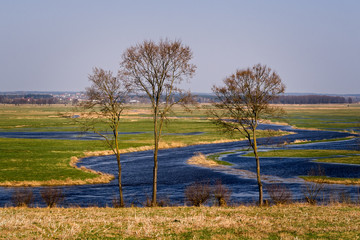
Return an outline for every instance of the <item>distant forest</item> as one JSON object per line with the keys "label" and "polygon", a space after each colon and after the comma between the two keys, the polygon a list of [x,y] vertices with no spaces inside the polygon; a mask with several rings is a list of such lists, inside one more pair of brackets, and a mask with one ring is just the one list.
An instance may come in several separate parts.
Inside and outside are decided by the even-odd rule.
{"label": "distant forest", "polygon": [[[0,103],[3,104],[36,104],[40,105],[59,104],[76,104],[80,100],[85,100],[81,97],[76,97],[76,94],[66,97],[55,96],[51,94],[4,94],[0,96]],[[285,96],[280,96],[275,100],[271,103],[282,104],[343,104],[359,102],[360,98],[356,97],[330,96],[324,95],[283,95]],[[214,95],[210,94],[198,94],[195,98],[197,102],[202,103],[208,103],[214,101],[215,99]],[[136,96],[129,96],[129,102],[132,100],[140,100],[137,102],[143,102],[141,98],[137,98]]]}
{"label": "distant forest", "polygon": [[335,96],[317,95],[305,95],[301,96],[281,96],[276,99],[273,103],[282,104],[325,104],[344,103],[353,103],[353,99],[350,97],[347,98],[339,96]]}
{"label": "distant forest", "polygon": [[25,95],[0,95],[0,103],[7,104],[13,104],[17,105],[22,104],[34,104],[43,105],[48,104],[69,103],[68,101],[64,101],[59,98],[46,94],[27,94]]}
{"label": "distant forest", "polygon": [[[275,100],[270,103],[281,104],[336,104],[334,103],[342,104],[359,102],[360,100],[359,96],[350,97],[336,96],[318,95],[312,94],[314,95],[286,95],[280,96]],[[215,97],[213,95],[207,94],[200,94],[196,96],[197,103],[198,102],[203,103],[207,103],[213,101],[215,101]]]}

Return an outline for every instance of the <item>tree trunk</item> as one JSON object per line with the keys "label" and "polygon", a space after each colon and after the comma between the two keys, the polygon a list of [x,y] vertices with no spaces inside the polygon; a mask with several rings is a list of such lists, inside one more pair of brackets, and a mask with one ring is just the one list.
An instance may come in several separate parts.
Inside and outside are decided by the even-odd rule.
{"label": "tree trunk", "polygon": [[151,206],[154,207],[157,205],[157,176],[158,164],[157,160],[158,154],[158,145],[159,143],[158,128],[157,109],[155,109],[154,118],[154,157],[153,176],[153,188],[152,197]]}
{"label": "tree trunk", "polygon": [[118,127],[117,124],[113,132],[115,140],[115,151],[118,167],[118,182],[120,203],[120,207],[124,207],[125,206],[123,198],[122,182],[121,165],[120,158],[120,154],[118,140],[118,130],[117,132]]}
{"label": "tree trunk", "polygon": [[120,203],[120,207],[124,207],[125,206],[123,198],[122,182],[121,177],[122,179],[121,175],[121,171],[120,154],[118,153],[116,154],[118,166],[118,183],[119,191]]}
{"label": "tree trunk", "polygon": [[255,131],[253,131],[253,150],[256,160],[256,164],[257,180],[259,192],[259,206],[262,206],[263,204],[263,192],[260,174],[260,163],[258,154],[257,149],[257,144]]}
{"label": "tree trunk", "polygon": [[158,143],[155,143],[154,156],[153,176],[153,188],[152,199],[152,203],[151,203],[154,208],[157,204],[157,176],[158,164],[157,160],[158,150]]}

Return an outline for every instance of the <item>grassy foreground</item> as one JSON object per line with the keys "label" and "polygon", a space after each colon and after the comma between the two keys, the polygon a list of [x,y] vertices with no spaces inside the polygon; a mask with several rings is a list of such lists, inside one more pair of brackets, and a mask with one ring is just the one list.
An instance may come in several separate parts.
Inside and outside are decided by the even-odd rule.
{"label": "grassy foreground", "polygon": [[0,236],[4,239],[296,239],[360,239],[360,206],[349,205],[315,206],[301,204],[295,204],[260,208],[243,206],[237,207],[208,207],[132,208],[119,209],[107,208],[69,208],[65,209],[9,208],[0,209]]}

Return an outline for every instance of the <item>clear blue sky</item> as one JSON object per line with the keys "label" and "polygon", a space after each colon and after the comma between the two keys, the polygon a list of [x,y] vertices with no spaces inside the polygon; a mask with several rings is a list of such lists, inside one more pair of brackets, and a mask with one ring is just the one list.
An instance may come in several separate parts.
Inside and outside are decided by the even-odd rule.
{"label": "clear blue sky", "polygon": [[287,86],[287,92],[298,92],[356,94],[360,92],[360,0],[285,0],[279,1],[261,0],[220,0],[216,1],[206,0],[152,0],[132,0],[126,1],[96,0],[0,0],[0,91],[34,90],[43,91],[75,91],[84,90],[89,84],[87,77],[95,66],[116,71],[123,51],[128,47],[146,39],[151,39],[157,41],[161,38],[180,39],[193,50],[194,56],[193,62],[198,67],[196,75],[184,87],[196,92],[210,92],[213,84],[219,85],[225,77],[240,69],[259,63],[265,64],[277,71]]}

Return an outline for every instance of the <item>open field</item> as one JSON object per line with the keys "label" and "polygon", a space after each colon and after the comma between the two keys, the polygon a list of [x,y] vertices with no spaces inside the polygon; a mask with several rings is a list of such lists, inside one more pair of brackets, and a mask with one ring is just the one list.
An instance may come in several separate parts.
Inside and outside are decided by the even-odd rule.
{"label": "open field", "polygon": [[295,204],[259,208],[251,206],[227,207],[210,207],[132,208],[119,209],[109,208],[69,208],[65,209],[59,208],[52,209],[46,208],[42,209],[34,208],[10,208],[0,209],[0,236],[4,239],[221,239],[332,239],[360,239],[360,207],[353,205],[340,205],[314,206],[303,204]]}
{"label": "open field", "polygon": [[[10,105],[0,105],[0,131],[73,131],[79,128],[73,120],[60,117],[60,114],[75,114],[73,106],[55,105],[46,106],[32,105],[22,105],[18,106]],[[276,119],[273,121],[286,122],[294,127],[305,128],[331,129],[338,130],[351,129],[359,126],[360,122],[360,104],[338,104],[318,105],[280,105],[288,113],[282,120]],[[130,105],[128,109],[124,114],[124,118],[130,121],[142,119],[147,119],[151,117],[149,105]],[[180,107],[176,107],[172,116],[173,118],[201,119],[206,119],[206,112],[210,105],[203,105],[198,109],[192,108],[192,112],[185,111]]]}
{"label": "open field", "polygon": [[[324,206],[296,204],[282,205],[261,208],[253,206],[225,207],[199,207],[131,208],[118,209],[105,208],[0,208],[0,239],[220,239],[360,239],[360,205],[337,204]],[[94,179],[99,178],[97,174],[80,170],[70,166],[70,162],[73,157],[81,158],[87,154],[104,153],[107,149],[102,141],[26,139],[14,139],[0,138],[0,182],[12,185],[19,182],[28,183],[34,182],[51,185],[54,180],[66,182],[70,184],[90,182]],[[0,106],[0,131],[77,131],[78,128],[71,119],[62,118],[57,114],[69,111],[70,106]],[[178,146],[210,142],[232,141],[237,138],[221,134],[211,122],[205,119],[205,110],[199,111],[192,115],[177,109],[178,118],[172,119],[164,129],[165,133],[206,132],[200,135],[164,135],[163,146],[169,145]],[[359,114],[357,106],[351,111],[342,111],[343,105],[336,108],[312,106],[285,106],[289,114],[290,122],[298,127],[319,128],[330,128],[335,126],[356,127],[356,118]],[[122,135],[122,149],[150,147],[152,142],[151,121],[146,105],[128,112],[119,131],[146,132],[138,135]],[[356,151],[318,151],[312,150],[262,152],[260,156],[293,157],[306,157],[319,158],[323,161],[339,161],[357,164],[359,160]],[[340,123],[322,122],[321,118],[338,114]],[[218,164],[227,164],[218,160],[221,154],[214,154],[208,157]],[[343,179],[330,179],[344,184]],[[260,130],[259,136],[266,136]],[[313,123],[307,116],[314,118]],[[320,181],[316,178],[307,180]],[[354,121],[350,125],[346,121]]]}
{"label": "open field", "polygon": [[[2,153],[0,157],[0,186],[16,186],[25,185],[29,186],[48,185],[62,185],[103,182],[108,182],[109,178],[99,178],[99,175],[89,172],[84,172],[69,165],[72,157],[80,158],[84,157],[86,152],[93,152],[110,154],[104,142],[100,140],[89,141],[81,140],[57,140],[35,139],[22,139],[0,138],[0,149]],[[36,106],[23,105],[19,106],[7,105],[0,105],[0,131],[33,131],[37,132],[46,131],[81,131],[80,127],[71,119],[61,117],[62,114],[69,113],[74,107],[61,105],[51,106]],[[164,133],[161,145],[166,148],[217,142],[223,142],[239,140],[239,136],[231,136],[222,134],[217,127],[208,120],[199,118],[205,114],[205,109],[194,112],[194,118],[185,118],[187,113],[180,108],[176,108],[173,115],[181,118],[170,119],[164,127]],[[152,129],[152,121],[149,114],[149,107],[140,105],[133,109],[128,109],[121,123],[119,132],[144,132],[140,134],[125,134],[120,136],[121,141],[120,148],[124,150],[137,148],[145,150],[151,149],[153,140]],[[204,132],[199,135],[181,135],[185,133],[193,132]],[[259,131],[259,136],[267,136],[267,132]],[[276,134],[283,135],[283,131]]]}
{"label": "open field", "polygon": [[330,130],[341,131],[351,131],[355,128],[360,128],[360,104],[337,104],[319,105],[315,104],[313,105],[282,105],[287,114],[285,121],[291,125],[300,128],[313,128]]}
{"label": "open field", "polygon": [[[17,106],[13,105],[4,105],[0,105],[0,131],[75,131],[79,130],[79,126],[70,118],[64,118],[63,115],[70,116],[81,114],[77,109],[69,105],[21,105]],[[123,125],[121,127],[127,131],[132,131],[132,127],[140,125],[132,124],[130,123],[140,121],[143,131],[152,131],[151,118],[151,113],[149,105],[129,105],[123,115]],[[206,118],[206,108],[198,109],[192,108],[191,112],[184,111],[181,107],[175,107],[173,113],[170,118],[192,119],[205,120]]]}
{"label": "open field", "polygon": [[[72,157],[80,158],[85,156],[85,152],[103,152],[107,149],[102,141],[61,140],[29,139],[14,139],[0,138],[0,182],[4,185],[11,186],[19,184],[19,181],[26,181],[26,185],[35,185],[30,182],[35,181],[38,186],[42,180],[45,185],[51,185],[51,180],[57,180],[53,184],[65,183],[70,184],[76,181],[86,181],[90,182],[99,175],[89,172],[84,172],[70,166],[69,163]],[[72,115],[74,110],[73,106],[55,105],[48,106],[28,105],[15,106],[11,105],[0,105],[0,131],[46,131],[80,131],[79,127],[72,119],[60,117],[64,114]],[[169,122],[164,126],[163,146],[183,146],[196,144],[239,140],[239,136],[231,136],[222,134],[216,126],[206,119],[206,112],[209,105],[204,105],[199,109],[189,113],[180,108],[176,108]],[[356,127],[360,109],[360,105],[304,105],[284,106],[288,114],[289,122],[299,127],[319,128],[344,127]],[[141,134],[127,135],[121,135],[121,149],[143,147],[147,149],[152,146],[152,123],[149,106],[145,105],[135,105],[130,107],[125,113],[119,131],[124,132],[145,132]],[[199,135],[181,135],[181,133],[190,133],[192,132],[205,132]],[[259,137],[267,136],[266,132],[259,131]],[[218,156],[213,156],[214,160],[218,160]],[[284,134],[278,131],[278,135]]]}

